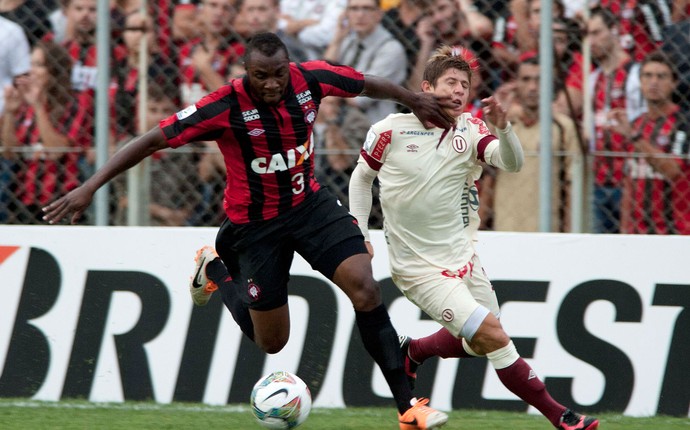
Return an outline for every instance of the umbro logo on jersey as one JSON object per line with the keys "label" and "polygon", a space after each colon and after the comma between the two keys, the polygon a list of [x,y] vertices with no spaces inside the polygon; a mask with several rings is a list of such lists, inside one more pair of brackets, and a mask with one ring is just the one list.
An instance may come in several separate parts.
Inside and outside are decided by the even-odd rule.
{"label": "umbro logo on jersey", "polygon": [[414,153],[418,152],[419,146],[415,144],[410,144],[406,146],[407,150],[407,152],[414,152]]}
{"label": "umbro logo on jersey", "polygon": [[249,135],[254,137],[262,135],[266,131],[263,129],[253,129],[247,133]]}

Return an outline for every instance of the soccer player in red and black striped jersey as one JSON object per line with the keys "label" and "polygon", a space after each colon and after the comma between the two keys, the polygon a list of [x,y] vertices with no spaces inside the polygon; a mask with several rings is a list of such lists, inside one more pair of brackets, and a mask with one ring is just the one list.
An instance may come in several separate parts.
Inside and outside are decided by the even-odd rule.
{"label": "soccer player in red and black striped jersey", "polygon": [[351,300],[356,314],[356,321],[365,347],[380,367],[398,406],[402,429],[432,428],[444,424],[448,417],[414,398],[404,372],[397,336],[380,296],[379,286],[373,278],[370,260],[361,232],[352,216],[333,196],[314,179],[312,130],[321,100],[325,96],[389,98],[407,106],[426,124],[449,128],[452,119],[443,109],[452,106],[451,100],[424,93],[415,93],[380,78],[365,76],[350,67],[315,61],[298,64],[290,63],[286,47],[274,33],[263,33],[254,36],[248,44],[245,56],[246,76],[233,80],[189,107],[162,121],[160,125],[125,146],[80,187],[45,207],[45,219],[52,224],[69,215],[74,224],[89,204],[96,190],[115,176],[160,149],[180,146],[191,141],[216,140],[228,167],[224,204],[227,216],[216,237],[216,248],[220,258],[210,258],[199,267],[204,285],[215,284],[220,289],[223,300],[243,332],[267,353],[276,353],[286,345],[290,332],[287,285],[294,252],[298,252],[317,270],[341,288]]}
{"label": "soccer player in red and black striped jersey", "polygon": [[641,91],[649,110],[636,118],[632,123],[628,122],[624,111],[618,110],[610,113],[619,133],[625,136],[633,156],[626,160],[622,206],[622,232],[636,234],[690,234],[690,164],[687,157],[690,153],[690,125],[687,112],[683,112],[679,106],[673,102],[672,96],[677,84],[677,77],[674,66],[664,54],[656,52],[648,55],[642,63],[640,73]]}

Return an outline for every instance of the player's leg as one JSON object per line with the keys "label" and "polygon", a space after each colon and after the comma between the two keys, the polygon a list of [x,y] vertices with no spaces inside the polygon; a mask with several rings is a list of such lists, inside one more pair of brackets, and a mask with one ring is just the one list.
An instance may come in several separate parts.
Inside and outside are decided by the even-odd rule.
{"label": "player's leg", "polygon": [[[476,260],[475,270],[470,277],[459,279],[441,277],[436,281],[418,282],[396,279],[396,285],[402,286],[401,290],[427,313],[443,325],[444,329],[440,330],[422,341],[408,344],[408,351],[410,358],[422,361],[436,354],[447,357],[486,356],[494,367],[500,380],[509,390],[528,403],[536,408],[557,427],[564,425],[561,421],[565,418],[570,417],[584,426],[579,428],[590,430],[595,429],[598,423],[595,419],[584,417],[571,412],[551,398],[543,383],[536,375],[532,368],[521,358],[509,337],[503,329],[497,316],[499,313],[497,303],[488,279]],[[429,288],[435,288],[434,294],[426,294]]]}
{"label": "player's leg", "polygon": [[397,334],[391,323],[387,310],[381,300],[379,285],[373,278],[370,259],[359,228],[353,223],[353,218],[341,204],[329,193],[322,190],[316,202],[300,220],[296,220],[301,227],[295,232],[298,252],[317,270],[341,288],[351,301],[355,310],[356,323],[366,350],[373,358],[381,370],[390,388],[398,408],[401,429],[418,429],[435,428],[444,424],[447,420],[447,415],[426,406],[427,400],[416,401],[413,397],[402,367],[402,356],[398,347]]}
{"label": "player's leg", "polygon": [[[401,336],[401,347],[407,357],[406,364],[406,370],[411,378],[417,377],[414,374],[416,367],[428,358],[437,356],[443,358],[469,358],[481,356],[470,348],[464,338],[455,336],[443,325],[438,331],[428,336],[417,339],[411,339],[405,336]],[[477,303],[488,309],[496,318],[501,314],[495,292],[476,254],[468,264],[462,269],[458,271],[459,278]]]}
{"label": "player's leg", "polygon": [[[238,232],[227,219],[220,228],[216,239],[217,259],[210,255],[205,265],[200,266],[197,262],[197,272],[204,273],[213,284],[217,285],[221,293],[224,303],[243,332],[267,353],[275,353],[281,350],[288,341],[290,329],[289,311],[287,303],[287,284],[294,251],[291,247],[285,246],[278,236],[262,231],[246,229]],[[279,223],[266,223],[263,228],[271,230],[279,227]]]}

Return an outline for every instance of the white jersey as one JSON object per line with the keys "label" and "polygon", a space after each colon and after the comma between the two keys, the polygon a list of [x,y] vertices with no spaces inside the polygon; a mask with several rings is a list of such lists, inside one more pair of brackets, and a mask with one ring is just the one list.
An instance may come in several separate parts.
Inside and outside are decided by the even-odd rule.
{"label": "white jersey", "polygon": [[447,131],[439,128],[426,129],[413,114],[394,114],[373,125],[369,132],[359,161],[377,171],[380,185],[380,200],[384,217],[384,230],[389,248],[391,273],[400,276],[422,276],[447,270],[456,271],[465,266],[474,254],[474,242],[479,223],[478,209],[479,203],[475,180],[479,178],[482,168],[478,161],[490,161],[491,154],[498,148],[498,140],[489,130],[483,121],[465,113],[459,117],[455,128]]}

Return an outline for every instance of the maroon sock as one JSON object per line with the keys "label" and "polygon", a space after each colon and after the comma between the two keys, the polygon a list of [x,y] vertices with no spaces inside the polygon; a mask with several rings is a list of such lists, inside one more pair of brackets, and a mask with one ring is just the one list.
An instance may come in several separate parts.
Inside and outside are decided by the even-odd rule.
{"label": "maroon sock", "polygon": [[561,416],[566,408],[554,400],[547,391],[545,386],[527,362],[520,357],[516,362],[506,368],[502,369],[496,371],[499,378],[506,388],[526,402],[537,409],[555,426],[559,425]]}
{"label": "maroon sock", "polygon": [[462,343],[462,338],[457,338],[450,333],[446,328],[442,328],[438,331],[431,335],[411,341],[409,348],[409,352],[410,358],[416,362],[421,363],[428,358],[436,356],[443,358],[463,358],[472,357],[464,349]]}

